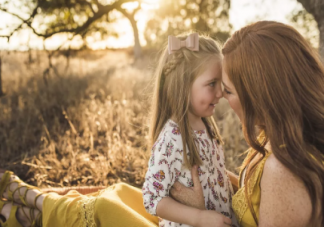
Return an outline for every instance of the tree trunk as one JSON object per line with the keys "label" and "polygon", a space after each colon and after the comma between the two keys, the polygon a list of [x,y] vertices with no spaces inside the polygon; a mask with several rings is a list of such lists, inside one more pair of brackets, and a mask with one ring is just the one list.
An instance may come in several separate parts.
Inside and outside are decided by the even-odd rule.
{"label": "tree trunk", "polygon": [[316,22],[317,22],[320,35],[319,40],[319,50],[318,50],[321,57],[322,62],[324,63],[324,4],[323,0],[297,0],[298,2],[302,4],[305,9],[308,13],[312,14]]}
{"label": "tree trunk", "polygon": [[134,40],[134,57],[137,58],[141,57],[142,51],[142,50],[139,38],[139,34],[136,20],[135,19],[135,15],[136,13],[140,8],[135,9],[132,13],[129,13],[124,9],[120,7],[118,7],[117,10],[121,12],[130,22],[133,30]]}
{"label": "tree trunk", "polygon": [[141,47],[141,46],[139,38],[139,34],[136,20],[133,18],[129,18],[131,25],[133,29],[134,39],[134,57],[137,58],[141,57],[142,52]]}
{"label": "tree trunk", "polygon": [[0,96],[3,96],[4,94],[2,88],[2,58],[0,55]]}
{"label": "tree trunk", "polygon": [[318,22],[319,34],[320,32],[319,39],[319,53],[321,57],[322,62],[324,63],[324,19],[323,17],[321,22]]}

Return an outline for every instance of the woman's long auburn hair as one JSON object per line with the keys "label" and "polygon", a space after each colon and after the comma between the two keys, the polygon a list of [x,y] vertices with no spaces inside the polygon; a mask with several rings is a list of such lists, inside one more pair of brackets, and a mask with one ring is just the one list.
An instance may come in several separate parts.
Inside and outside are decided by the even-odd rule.
{"label": "woman's long auburn hair", "polygon": [[[264,156],[266,152],[264,147],[266,141],[270,141],[272,152],[279,161],[303,181],[309,193],[312,203],[314,226],[324,226],[323,214],[324,162],[324,68],[317,53],[301,35],[294,28],[277,22],[261,21],[245,27],[235,33],[225,44],[222,51],[224,58],[224,69],[236,89],[243,111],[243,127],[244,135],[249,145]],[[257,139],[258,133],[256,126],[261,123],[265,133],[265,142],[260,144]],[[257,219],[250,200],[248,205],[257,224]],[[256,166],[246,175],[246,183],[251,176]],[[246,184],[246,197],[248,184]]]}
{"label": "woman's long auburn hair", "polygon": [[[160,56],[158,65],[155,72],[155,85],[151,108],[151,119],[149,137],[149,144],[148,149],[151,149],[153,145],[157,140],[167,121],[171,118],[177,123],[181,134],[183,147],[184,163],[186,167],[190,168],[194,165],[202,165],[199,153],[194,141],[193,131],[190,126],[188,117],[188,113],[190,108],[190,94],[193,82],[205,70],[207,65],[219,61],[219,65],[221,66],[222,57],[221,52],[221,47],[216,41],[209,37],[204,35],[199,35],[199,51],[193,51],[183,48],[170,55],[168,53],[168,45],[165,46]],[[222,142],[216,123],[212,116],[202,118],[210,137],[217,139]],[[177,37],[183,41],[189,36],[187,35],[181,35]]]}

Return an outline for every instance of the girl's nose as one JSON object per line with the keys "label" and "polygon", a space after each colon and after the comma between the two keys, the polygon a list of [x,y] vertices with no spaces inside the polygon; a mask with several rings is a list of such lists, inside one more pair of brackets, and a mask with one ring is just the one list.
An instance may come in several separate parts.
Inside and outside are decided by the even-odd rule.
{"label": "girl's nose", "polygon": [[216,98],[217,98],[219,99],[223,97],[223,93],[221,85],[219,85],[221,84],[217,85],[216,92]]}

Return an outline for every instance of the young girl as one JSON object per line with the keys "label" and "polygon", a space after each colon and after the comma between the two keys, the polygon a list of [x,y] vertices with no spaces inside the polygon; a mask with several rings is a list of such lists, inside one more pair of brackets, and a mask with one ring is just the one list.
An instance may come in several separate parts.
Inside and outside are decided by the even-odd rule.
{"label": "young girl", "polygon": [[201,209],[214,210],[232,219],[232,226],[238,226],[236,219],[231,208],[231,200],[233,193],[233,189],[226,173],[224,154],[221,145],[222,141],[215,122],[212,116],[216,105],[222,96],[221,79],[222,74],[221,63],[222,58],[218,44],[213,39],[193,33],[188,36],[174,37],[170,35],[168,46],[162,54],[156,73],[156,84],[152,106],[153,114],[151,122],[150,135],[152,151],[148,169],[142,190],[145,208],[151,214],[161,216],[159,226],[190,226],[190,212],[186,209],[177,210],[178,203],[169,197],[169,191],[173,184],[177,181],[188,187],[193,187],[193,182],[190,171],[194,164],[198,166],[199,179],[203,187],[203,194],[206,206]]}

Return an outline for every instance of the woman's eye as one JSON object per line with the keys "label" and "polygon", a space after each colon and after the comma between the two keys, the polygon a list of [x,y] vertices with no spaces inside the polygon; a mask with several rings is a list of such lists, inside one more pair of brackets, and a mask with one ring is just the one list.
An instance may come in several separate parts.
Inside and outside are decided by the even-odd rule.
{"label": "woman's eye", "polygon": [[215,82],[211,82],[209,85],[210,87],[214,87],[215,86]]}
{"label": "woman's eye", "polygon": [[230,94],[232,93],[230,92],[226,89],[224,88],[225,93]]}

